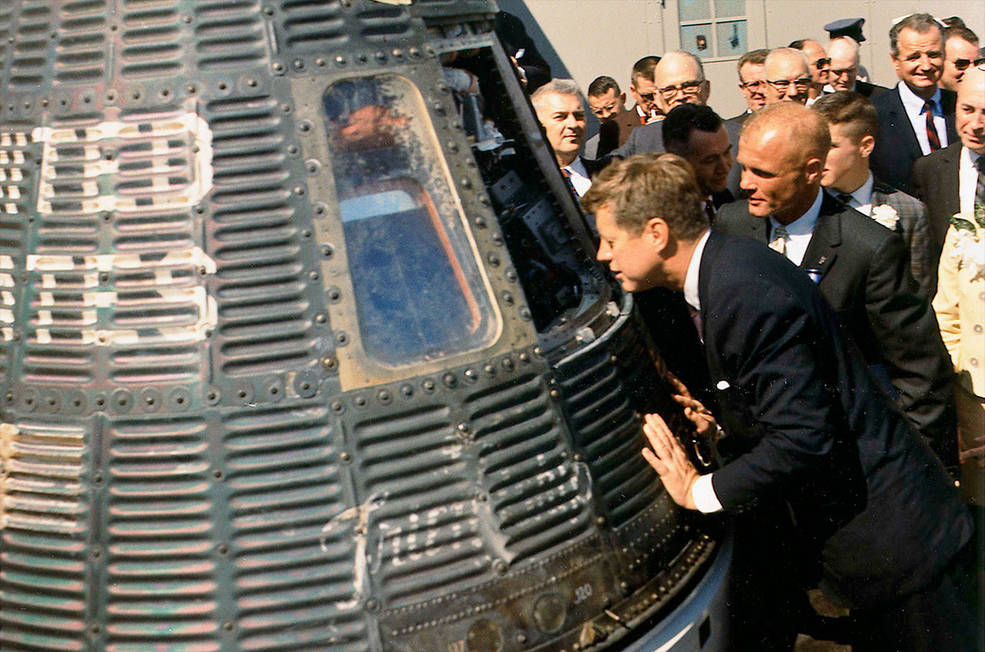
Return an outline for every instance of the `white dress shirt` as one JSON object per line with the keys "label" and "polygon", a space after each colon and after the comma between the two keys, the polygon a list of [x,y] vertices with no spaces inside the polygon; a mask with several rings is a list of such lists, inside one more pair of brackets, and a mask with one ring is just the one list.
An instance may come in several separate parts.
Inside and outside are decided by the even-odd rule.
{"label": "white dress shirt", "polygon": [[578,196],[581,197],[586,193],[591,186],[592,182],[584,165],[579,157],[576,157],[571,164],[563,168],[568,174],[568,176]]}
{"label": "white dress shirt", "polygon": [[[923,111],[925,100],[914,94],[904,82],[900,81],[897,85],[901,100],[923,154],[927,155],[931,151],[926,129],[926,118]],[[933,121],[940,141],[941,148],[947,147],[948,143],[946,124],[942,111],[941,102],[941,92],[939,87],[931,98],[935,104]]]}
{"label": "white dress shirt", "polygon": [[[872,197],[874,185],[874,175],[870,172],[866,181],[857,189],[851,193],[845,193],[851,195],[851,200],[846,204],[850,207],[866,215],[871,217],[872,207]],[[829,193],[836,197],[843,194],[832,188],[828,188]]]}
{"label": "white dress shirt", "polygon": [[784,254],[790,261],[799,266],[803,259],[810,242],[820,212],[821,204],[823,200],[823,193],[819,190],[814,201],[808,210],[796,220],[786,225],[780,225],[772,216],[768,218],[771,225],[771,234],[777,228],[781,226],[787,231],[788,235],[786,242]]}
{"label": "white dress shirt", "polygon": [[977,186],[978,174],[976,163],[980,155],[962,146],[959,161],[959,197],[960,201],[959,205],[961,213],[973,214],[974,210],[975,195]]}
{"label": "white dress shirt", "polygon": [[[706,243],[710,235],[710,231],[705,231],[696,245],[688,266],[683,291],[685,300],[695,311],[701,311],[698,289],[700,263]],[[709,513],[721,511],[722,507],[714,491],[712,483],[712,474],[699,476],[696,482],[692,485],[691,494],[697,508],[704,513]]]}

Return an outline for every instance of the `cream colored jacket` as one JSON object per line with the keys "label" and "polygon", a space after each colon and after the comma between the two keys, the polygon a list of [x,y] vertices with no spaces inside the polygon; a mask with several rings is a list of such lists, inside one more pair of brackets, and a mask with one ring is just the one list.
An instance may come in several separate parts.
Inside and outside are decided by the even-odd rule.
{"label": "cream colored jacket", "polygon": [[956,230],[952,223],[948,229],[940,261],[938,287],[933,303],[943,339],[951,358],[960,384],[980,397],[985,397],[985,229],[975,224],[974,219],[967,219],[974,231]]}

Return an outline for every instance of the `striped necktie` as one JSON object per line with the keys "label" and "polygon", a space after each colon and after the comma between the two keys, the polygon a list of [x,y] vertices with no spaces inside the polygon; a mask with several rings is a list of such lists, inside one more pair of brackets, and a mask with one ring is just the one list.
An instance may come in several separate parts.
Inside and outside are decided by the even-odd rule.
{"label": "striped necktie", "polygon": [[934,121],[934,114],[935,102],[932,100],[927,100],[924,105],[927,136],[930,148],[930,152],[938,151],[941,147],[941,143]]}

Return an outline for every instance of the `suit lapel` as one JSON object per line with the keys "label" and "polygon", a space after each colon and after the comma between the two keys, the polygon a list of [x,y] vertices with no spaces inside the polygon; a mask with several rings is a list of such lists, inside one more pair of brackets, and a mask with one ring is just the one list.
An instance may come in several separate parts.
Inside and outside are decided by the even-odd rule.
{"label": "suit lapel", "polygon": [[955,146],[946,148],[941,154],[943,167],[945,172],[938,177],[943,185],[943,196],[947,202],[947,211],[950,216],[960,211],[959,169],[961,146],[959,142],[956,142]]}
{"label": "suit lapel", "polygon": [[815,283],[819,283],[831,267],[837,255],[837,248],[841,243],[841,225],[840,214],[844,207],[835,199],[825,193],[822,202],[820,213],[815,228],[801,264],[801,268],[808,271]]}
{"label": "suit lapel", "polygon": [[898,87],[892,90],[892,97],[893,101],[889,112],[890,124],[895,124],[897,128],[897,133],[901,134],[907,153],[912,160],[923,155],[919,142],[913,130],[913,127],[906,112],[902,102]]}

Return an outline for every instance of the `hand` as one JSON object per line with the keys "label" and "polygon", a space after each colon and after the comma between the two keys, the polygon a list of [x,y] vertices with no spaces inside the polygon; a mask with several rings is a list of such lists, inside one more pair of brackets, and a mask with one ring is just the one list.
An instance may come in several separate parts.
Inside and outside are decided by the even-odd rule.
{"label": "hand", "polygon": [[644,419],[643,431],[653,449],[643,448],[642,453],[643,457],[658,474],[667,492],[678,505],[687,509],[697,510],[691,491],[699,476],[695,468],[690,462],[683,448],[660,416],[656,414],[647,414]]}
{"label": "hand", "polygon": [[717,438],[719,430],[715,419],[712,413],[698,400],[689,395],[679,394],[673,396],[674,400],[684,407],[684,414],[695,426],[696,434],[701,438],[710,440],[713,445],[717,442]]}

